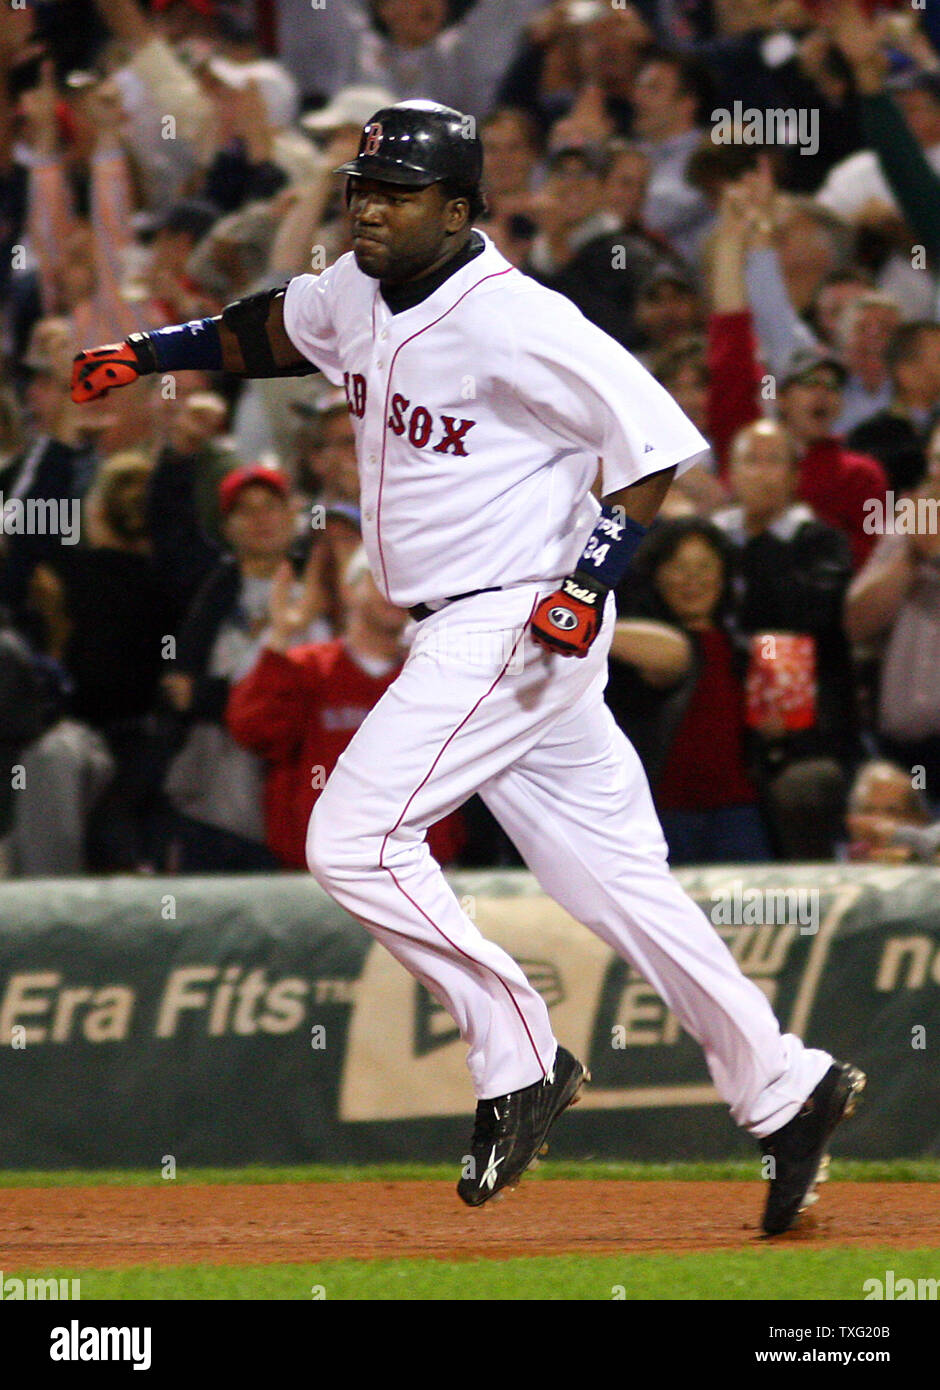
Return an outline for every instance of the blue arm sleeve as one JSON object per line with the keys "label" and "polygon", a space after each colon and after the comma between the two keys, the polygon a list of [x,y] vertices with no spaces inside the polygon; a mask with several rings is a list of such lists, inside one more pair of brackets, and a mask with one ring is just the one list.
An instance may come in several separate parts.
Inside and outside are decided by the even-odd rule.
{"label": "blue arm sleeve", "polygon": [[133,335],[134,340],[141,336],[149,342],[157,371],[170,372],[177,370],[202,370],[218,372],[223,370],[222,349],[216,319],[207,318],[165,328],[141,335]]}
{"label": "blue arm sleeve", "polygon": [[602,506],[601,514],[578,562],[576,572],[588,576],[609,588],[615,588],[623,578],[648,529],[625,515],[621,507]]}

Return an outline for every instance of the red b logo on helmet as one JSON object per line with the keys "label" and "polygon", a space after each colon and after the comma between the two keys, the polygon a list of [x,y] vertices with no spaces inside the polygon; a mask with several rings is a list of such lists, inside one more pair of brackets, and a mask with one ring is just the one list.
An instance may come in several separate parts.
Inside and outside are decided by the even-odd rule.
{"label": "red b logo on helmet", "polygon": [[371,156],[376,154],[381,146],[383,135],[382,125],[376,122],[365,128],[367,137],[362,152],[365,156]]}

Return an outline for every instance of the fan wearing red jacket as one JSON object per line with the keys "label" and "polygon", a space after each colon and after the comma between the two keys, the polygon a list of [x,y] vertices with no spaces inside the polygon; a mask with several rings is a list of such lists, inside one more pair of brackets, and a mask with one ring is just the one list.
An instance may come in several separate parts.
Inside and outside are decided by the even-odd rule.
{"label": "fan wearing red jacket", "polygon": [[[316,568],[309,566],[301,600],[291,599],[292,567],[285,562],[275,577],[270,600],[270,628],[255,666],[230,691],[225,721],[234,739],[269,762],[265,788],[266,845],[288,869],[306,870],[305,843],[310,813],[335,764],[363,720],[398,675],[405,660],[400,638],[408,615],[387,601],[374,585],[363,548],[351,560],[345,576],[347,619],[345,634],[330,641],[291,647],[292,640],[310,623],[310,610],[315,603]],[[459,811],[431,826],[427,838],[430,851],[441,865],[453,861],[463,844],[464,832]]]}

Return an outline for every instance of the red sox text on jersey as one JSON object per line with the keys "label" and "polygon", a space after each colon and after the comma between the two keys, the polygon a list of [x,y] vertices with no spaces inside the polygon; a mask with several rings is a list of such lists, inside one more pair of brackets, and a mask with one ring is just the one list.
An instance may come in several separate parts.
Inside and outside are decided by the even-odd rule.
{"label": "red sox text on jersey", "polygon": [[[404,396],[397,392],[391,396],[391,410],[386,424],[398,437],[407,434],[408,442],[418,448],[426,447],[435,433],[434,417],[424,405],[414,405]],[[452,453],[466,458],[465,437],[476,421],[462,418],[458,421],[453,415],[441,414],[438,426],[437,442],[432,445],[435,453]],[[353,416],[360,418],[365,414],[367,394],[366,380],[361,374],[345,372],[343,377],[348,409]]]}
{"label": "red sox text on jersey", "polygon": [[624,350],[564,299],[519,273],[481,232],[485,248],[417,304],[393,314],[376,280],[362,273],[349,253],[318,276],[302,275],[290,280],[284,300],[285,329],[297,348],[335,384],[344,384],[356,435],[363,537],[376,583],[400,607],[442,600],[456,593],[559,579],[572,571],[597,520],[599,505],[590,492],[601,460],[605,495],[673,464],[683,470],[705,451],[705,442],[664,389]]}

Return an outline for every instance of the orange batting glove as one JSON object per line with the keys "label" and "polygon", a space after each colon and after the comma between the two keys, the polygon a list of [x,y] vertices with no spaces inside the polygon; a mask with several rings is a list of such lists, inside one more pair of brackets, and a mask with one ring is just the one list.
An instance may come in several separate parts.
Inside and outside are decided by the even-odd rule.
{"label": "orange batting glove", "polygon": [[80,352],[73,360],[71,383],[71,399],[80,404],[100,398],[113,388],[131,384],[143,373],[154,369],[145,364],[134,345],[127,341]]}
{"label": "orange batting glove", "polygon": [[532,634],[535,641],[550,651],[568,656],[585,657],[600,629],[605,601],[609,588],[577,570],[573,575],[566,578],[560,588],[541,601],[531,621]]}

